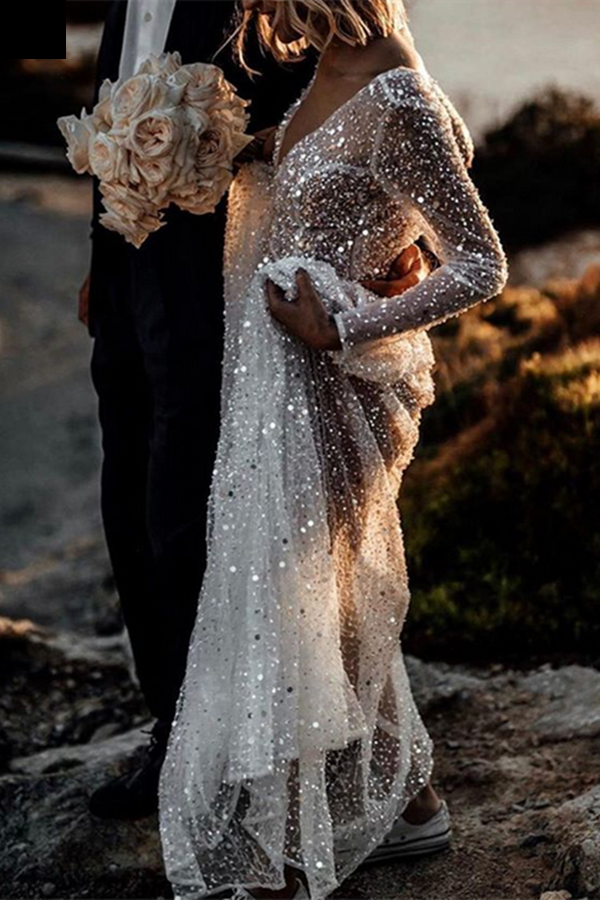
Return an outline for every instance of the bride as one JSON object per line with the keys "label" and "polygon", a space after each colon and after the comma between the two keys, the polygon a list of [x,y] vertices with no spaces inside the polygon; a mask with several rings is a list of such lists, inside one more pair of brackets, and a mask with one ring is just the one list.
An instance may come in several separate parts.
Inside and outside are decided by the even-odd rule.
{"label": "bride", "polygon": [[[468,175],[474,148],[465,124],[414,48],[400,0],[244,0],[244,18],[236,46],[243,65],[244,29],[254,15],[264,47],[283,62],[311,47],[321,53],[314,76],[277,128],[272,160],[243,164],[229,192],[225,258],[225,346],[221,395],[221,429],[212,480],[207,530],[208,558],[182,686],[159,784],[159,823],[166,872],[177,898],[228,897],[325,897],[374,852],[399,821],[421,823],[443,805],[430,784],[434,745],[415,706],[399,642],[410,599],[397,501],[401,480],[417,444],[421,411],[434,401],[433,352],[427,329],[499,293],[507,281],[507,261],[493,223]],[[442,265],[398,297],[381,299],[361,282],[386,276],[391,260],[423,234]]]}

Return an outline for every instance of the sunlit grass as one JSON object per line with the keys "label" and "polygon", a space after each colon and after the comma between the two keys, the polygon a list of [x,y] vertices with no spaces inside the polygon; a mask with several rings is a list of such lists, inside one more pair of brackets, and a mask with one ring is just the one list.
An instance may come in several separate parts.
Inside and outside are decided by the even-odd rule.
{"label": "sunlit grass", "polygon": [[442,328],[431,333],[441,362],[437,403],[425,413],[419,453],[405,476],[400,501],[413,599],[404,643],[421,654],[521,656],[529,652],[592,651],[600,636],[600,517],[598,513],[600,441],[600,267],[593,266],[578,282],[553,283],[539,291],[513,289],[458,318],[450,336]]}

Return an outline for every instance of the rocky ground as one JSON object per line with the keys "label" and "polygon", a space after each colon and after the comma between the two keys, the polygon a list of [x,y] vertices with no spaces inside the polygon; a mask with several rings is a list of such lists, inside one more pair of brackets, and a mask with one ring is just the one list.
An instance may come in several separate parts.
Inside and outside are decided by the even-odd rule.
{"label": "rocky ground", "polygon": [[[12,176],[0,187],[0,238],[3,248],[0,300],[0,413],[3,422],[0,451],[0,762],[0,897],[131,898],[171,896],[163,875],[156,816],[133,823],[96,821],[87,811],[87,797],[97,784],[130,765],[147,741],[148,713],[133,677],[101,531],[98,491],[100,448],[94,396],[88,373],[90,339],[76,316],[76,293],[88,263],[89,185],[70,179]],[[406,659],[420,709],[436,745],[435,787],[449,802],[455,835],[451,849],[421,860],[360,869],[337,893],[337,897],[404,900],[600,899],[600,671],[580,665],[511,669],[496,664],[480,669]],[[598,236],[582,237],[581,266],[574,244],[569,245],[570,272],[578,274]],[[544,259],[539,255],[514,271],[545,275]],[[562,254],[550,251],[545,259],[554,268]]]}
{"label": "rocky ground", "polygon": [[[332,897],[377,900],[511,900],[542,897],[549,891],[565,891],[555,899],[600,897],[600,671],[575,664],[556,669],[547,664],[531,671],[510,670],[498,665],[480,669],[422,661],[408,656],[407,665],[419,707],[436,745],[435,787],[448,801],[453,821],[453,846],[425,859],[360,868]],[[0,893],[3,898],[139,898],[172,896],[163,873],[156,815],[133,822],[109,822],[91,817],[87,807],[89,793],[106,778],[125,770],[142,750],[150,720],[131,674],[128,647],[120,635],[83,638],[70,632],[41,629],[28,620],[0,620],[1,697],[0,852]]]}

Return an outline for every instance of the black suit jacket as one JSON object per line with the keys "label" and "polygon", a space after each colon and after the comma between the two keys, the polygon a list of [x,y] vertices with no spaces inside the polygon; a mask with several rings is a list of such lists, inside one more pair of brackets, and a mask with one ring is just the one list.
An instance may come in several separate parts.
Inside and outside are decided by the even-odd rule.
{"label": "black suit jacket", "polygon": [[[117,302],[134,292],[146,291],[149,284],[168,310],[172,328],[180,330],[182,337],[196,340],[209,352],[220,354],[223,322],[222,258],[226,203],[223,198],[215,213],[197,216],[171,205],[165,210],[163,227],[150,235],[138,250],[121,236],[99,224],[99,215],[103,210],[98,179],[92,176],[93,210],[91,225],[91,241],[89,332],[95,336],[94,319],[110,291],[117,295]],[[230,0],[176,0],[164,50],[180,52],[183,64],[194,62],[213,62],[222,68],[241,96],[251,100],[249,131],[255,131],[277,123],[312,75],[316,61],[315,53],[300,63],[278,64],[267,54],[261,53],[256,37],[249,43],[248,54],[252,66],[264,73],[253,81],[236,62],[230,45],[213,60],[213,55],[232,29],[238,4]],[[127,0],[113,0],[108,10],[98,57],[93,103],[97,102],[100,85],[104,79],[117,80],[123,38]]]}

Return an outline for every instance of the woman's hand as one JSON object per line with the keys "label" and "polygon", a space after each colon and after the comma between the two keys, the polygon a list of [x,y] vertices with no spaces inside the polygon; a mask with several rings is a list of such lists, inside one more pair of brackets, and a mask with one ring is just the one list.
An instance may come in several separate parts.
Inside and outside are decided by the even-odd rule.
{"label": "woman's hand", "polygon": [[342,346],[337,328],[315,288],[306,270],[299,268],[296,273],[297,297],[292,300],[285,299],[285,292],[269,279],[265,282],[268,305],[272,315],[292,333],[314,349],[327,350],[340,350]]}
{"label": "woman's hand", "polygon": [[[269,280],[265,283],[269,309],[276,319],[282,323],[288,330],[315,349],[338,350],[343,348],[334,319],[329,315],[306,270],[299,268],[296,274],[297,298],[291,301],[285,299],[285,292]],[[432,266],[417,244],[412,244],[401,252],[392,263],[386,279],[359,282],[365,287],[383,297],[391,297],[399,295],[425,278],[430,273]]]}

